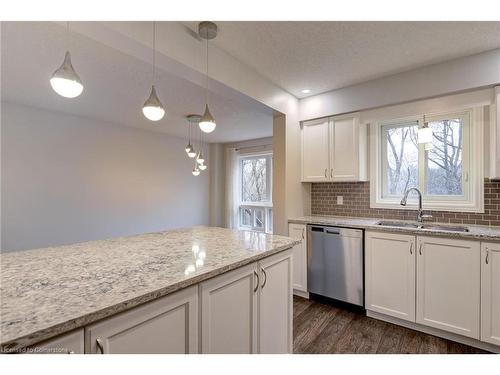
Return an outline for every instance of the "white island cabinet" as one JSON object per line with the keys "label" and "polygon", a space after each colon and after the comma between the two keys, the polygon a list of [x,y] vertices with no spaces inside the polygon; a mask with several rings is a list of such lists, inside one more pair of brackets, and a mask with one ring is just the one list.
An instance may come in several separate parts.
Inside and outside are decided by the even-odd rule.
{"label": "white island cabinet", "polygon": [[500,345],[500,243],[483,243],[481,251],[481,331],[481,340],[496,345]]}
{"label": "white island cabinet", "polygon": [[101,354],[171,354],[198,353],[198,298],[197,287],[193,286],[111,317],[86,327],[87,347],[86,352]]}
{"label": "white island cabinet", "polygon": [[202,340],[201,353],[237,353],[241,354],[260,353],[274,354],[279,353],[288,353],[292,351],[292,282],[291,278],[292,256],[290,249],[252,264],[216,277],[201,284],[201,334]]}
{"label": "white island cabinet", "polygon": [[84,354],[84,329],[78,329],[71,332],[63,334],[54,338],[45,341],[33,346],[29,347],[26,351],[26,353],[44,354]]}

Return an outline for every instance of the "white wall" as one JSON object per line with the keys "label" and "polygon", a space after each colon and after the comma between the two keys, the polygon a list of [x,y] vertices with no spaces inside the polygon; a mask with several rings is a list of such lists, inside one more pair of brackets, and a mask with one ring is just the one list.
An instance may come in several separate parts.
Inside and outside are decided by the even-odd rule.
{"label": "white wall", "polygon": [[300,121],[338,114],[385,106],[444,95],[496,85],[500,82],[500,48],[490,51],[416,69],[406,72],[389,76],[352,86],[313,96],[300,100]]}
{"label": "white wall", "polygon": [[192,161],[187,159],[184,151],[185,141],[154,133],[114,124],[98,122],[87,119],[10,103],[2,103],[2,146],[1,150],[2,176],[2,251],[27,249],[121,236],[208,223],[209,181],[207,173],[197,178],[191,175]]}

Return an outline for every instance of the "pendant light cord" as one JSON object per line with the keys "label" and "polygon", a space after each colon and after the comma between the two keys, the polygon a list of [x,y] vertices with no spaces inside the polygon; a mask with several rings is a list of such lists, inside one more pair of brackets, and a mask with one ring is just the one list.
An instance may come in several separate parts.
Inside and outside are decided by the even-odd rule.
{"label": "pendant light cord", "polygon": [[209,72],[209,68],[208,51],[208,37],[206,40],[206,92],[205,99],[207,106],[208,104],[208,84],[209,80],[208,76]]}
{"label": "pendant light cord", "polygon": [[69,51],[70,49],[70,32],[69,21],[67,21],[66,24],[66,50]]}
{"label": "pendant light cord", "polygon": [[155,72],[156,74],[155,67],[155,56],[156,38],[156,23],[157,22],[153,21],[153,54],[152,58],[153,64],[152,77],[153,85],[155,81]]}

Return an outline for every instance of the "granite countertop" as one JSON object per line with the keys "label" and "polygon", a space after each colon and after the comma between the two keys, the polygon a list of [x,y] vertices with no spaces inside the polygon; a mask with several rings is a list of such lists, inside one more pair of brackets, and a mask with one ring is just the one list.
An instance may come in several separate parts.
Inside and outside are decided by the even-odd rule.
{"label": "granite countertop", "polygon": [[242,231],[211,227],[195,227],[184,229],[154,233],[40,249],[6,253],[0,256],[1,277],[0,292],[0,346],[4,351],[24,347],[96,321],[173,292],[287,249],[299,242],[287,237],[248,231]]}
{"label": "granite countertop", "polygon": [[[388,226],[381,226],[376,224],[381,221],[388,222],[401,222],[414,223],[416,222],[399,220],[400,221],[375,218],[350,217],[334,216],[304,216],[296,218],[289,218],[289,223],[311,224],[326,225],[374,230],[388,232],[395,232],[411,234],[425,235],[429,235],[467,239],[475,239],[496,241],[500,241],[500,227],[493,227],[462,224],[453,224],[445,223],[427,222],[424,224],[437,225],[442,226],[442,228],[436,229],[421,229],[404,227]],[[468,228],[470,232],[457,232],[444,229],[448,226],[464,226]]]}

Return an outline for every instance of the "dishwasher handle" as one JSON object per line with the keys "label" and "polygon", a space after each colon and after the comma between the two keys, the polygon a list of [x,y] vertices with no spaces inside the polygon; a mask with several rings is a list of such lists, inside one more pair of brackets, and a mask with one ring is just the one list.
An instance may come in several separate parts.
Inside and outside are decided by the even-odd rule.
{"label": "dishwasher handle", "polygon": [[337,230],[325,229],[325,233],[328,234],[338,235],[342,234],[340,232],[340,230]]}

